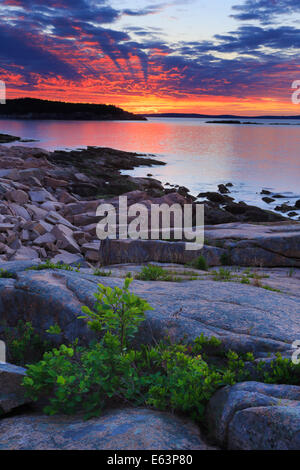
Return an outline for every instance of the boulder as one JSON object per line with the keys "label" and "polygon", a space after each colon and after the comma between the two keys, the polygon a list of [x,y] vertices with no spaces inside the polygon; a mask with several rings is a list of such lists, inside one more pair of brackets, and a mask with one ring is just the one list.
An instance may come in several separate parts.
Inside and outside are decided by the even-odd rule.
{"label": "boulder", "polygon": [[0,450],[115,450],[203,450],[214,449],[203,440],[197,426],[187,419],[177,417],[171,414],[142,408],[134,409],[129,408],[107,411],[100,417],[86,420],[81,416],[48,416],[36,414],[30,414],[3,419],[1,425]]}
{"label": "boulder", "polygon": [[269,204],[275,201],[276,200],[270,197],[263,197],[262,200],[268,204]]}
{"label": "boulder", "polygon": [[97,262],[99,259],[99,257],[100,241],[93,241],[95,242],[85,243],[81,246],[81,250],[84,254],[85,252],[85,258],[89,261]]}
{"label": "boulder", "polygon": [[72,253],[76,253],[80,252],[80,250],[79,246],[75,240],[73,236],[73,230],[66,226],[61,224],[56,224],[53,228],[51,232],[55,237],[58,240],[62,242],[61,247],[61,248],[66,250]]}
{"label": "boulder", "polygon": [[48,212],[45,210],[39,207],[32,204],[26,204],[26,206],[25,206],[27,210],[31,215],[34,220],[38,220],[39,221],[43,219],[44,219]]}
{"label": "boulder", "polygon": [[207,410],[207,419],[211,434],[222,447],[235,450],[299,450],[300,446],[300,387],[288,385],[277,385],[254,382],[243,382],[232,386],[228,386],[218,391],[210,400]]}
{"label": "boulder", "polygon": [[49,224],[43,220],[38,222],[32,226],[32,230],[33,230],[39,235],[43,235],[50,232],[53,228],[53,225]]}
{"label": "boulder", "polygon": [[65,226],[75,230],[77,228],[73,225],[60,214],[55,211],[51,210],[45,217],[45,220],[50,223],[54,225],[56,224],[60,224],[65,225]]}
{"label": "boulder", "polygon": [[5,195],[8,200],[22,205],[26,204],[28,202],[29,198],[28,194],[25,191],[21,190],[12,190]]}
{"label": "boulder", "polygon": [[56,241],[56,237],[52,234],[54,233],[46,233],[38,237],[34,240],[34,244],[36,245],[40,245],[41,246],[46,245],[49,243],[53,243]]}
{"label": "boulder", "polygon": [[225,194],[230,192],[228,188],[228,187],[223,184],[219,184],[218,187],[219,191],[221,194]]}
{"label": "boulder", "polygon": [[197,250],[187,250],[185,242],[170,242],[158,240],[121,240],[117,239],[115,240],[107,239],[101,241],[98,259],[102,265],[107,265],[127,263],[133,263],[140,264],[148,262],[155,262],[185,264],[191,262],[201,255],[205,257],[208,265],[213,266],[221,265],[220,257],[225,250],[212,246],[205,246],[201,249]]}
{"label": "boulder", "polygon": [[34,190],[30,190],[29,193],[30,198],[32,202],[39,203],[43,203],[47,201],[47,200],[54,201],[55,201],[55,198],[52,196],[53,195],[43,188],[43,189]]}
{"label": "boulder", "polygon": [[30,221],[31,219],[30,215],[26,209],[26,208],[18,204],[12,203],[9,205],[10,209],[14,214],[15,215],[21,217],[27,221]]}
{"label": "boulder", "polygon": [[280,266],[295,267],[300,266],[300,224],[295,222],[291,224],[282,223],[266,225],[259,225],[239,223],[222,224],[215,226],[205,225],[205,239],[210,243],[215,243],[220,242],[227,250],[228,258],[230,258],[232,264],[239,266],[254,266],[273,267]]}
{"label": "boulder", "polygon": [[64,180],[61,180],[46,176],[44,179],[44,182],[45,186],[50,186],[50,187],[55,189],[60,187],[64,187],[68,185],[68,182]]}
{"label": "boulder", "polygon": [[26,374],[26,369],[19,367],[6,363],[0,363],[0,415],[6,414],[15,408],[30,402],[30,400],[25,397],[25,391],[21,384]]}
{"label": "boulder", "polygon": [[9,230],[14,228],[14,225],[9,223],[0,223],[0,232],[5,232],[9,231]]}
{"label": "boulder", "polygon": [[10,258],[11,261],[24,260],[34,260],[38,258],[39,258],[37,251],[34,249],[29,247],[21,246],[21,247],[16,250],[16,251]]}
{"label": "boulder", "polygon": [[52,258],[51,262],[55,264],[57,263],[61,263],[69,265],[76,265],[81,264],[79,265],[84,265],[86,264],[84,259],[82,255],[70,253],[64,250],[59,250],[59,253]]}

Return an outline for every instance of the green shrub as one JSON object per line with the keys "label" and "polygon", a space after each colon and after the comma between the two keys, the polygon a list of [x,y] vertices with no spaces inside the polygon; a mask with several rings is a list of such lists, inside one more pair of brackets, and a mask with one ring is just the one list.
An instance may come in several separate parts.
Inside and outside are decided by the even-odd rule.
{"label": "green shrub", "polygon": [[15,328],[4,328],[3,340],[5,340],[7,347],[7,357],[9,362],[18,365],[23,366],[28,362],[36,362],[40,360],[45,352],[53,347],[48,341],[43,341],[40,336],[30,322],[24,322],[20,319]]}
{"label": "green shrub", "polygon": [[224,266],[231,266],[232,264],[231,254],[228,252],[223,252],[220,257],[221,264]]}
{"label": "green shrub", "polygon": [[8,271],[1,268],[0,271],[0,278],[13,278],[16,276],[12,273],[8,272]]}
{"label": "green shrub", "polygon": [[147,266],[143,266],[143,267],[140,273],[136,275],[136,279],[153,281],[162,280],[165,276],[165,272],[163,268],[159,266],[148,264]]}
{"label": "green shrub", "polygon": [[208,269],[208,265],[206,260],[204,256],[202,255],[201,255],[194,260],[191,263],[192,266],[197,269],[207,271]]}
{"label": "green shrub", "polygon": [[93,275],[97,276],[106,277],[110,277],[112,275],[112,271],[105,271],[100,269],[96,269],[93,274]]}
{"label": "green shrub", "polygon": [[47,414],[64,413],[73,413],[84,410],[87,417],[98,415],[106,407],[122,403],[130,403],[136,406],[151,406],[158,409],[184,412],[199,422],[203,417],[205,408],[208,401],[218,388],[226,384],[233,385],[237,379],[246,378],[243,361],[229,357],[227,367],[221,368],[207,363],[200,354],[194,354],[199,347],[196,343],[192,346],[162,342],[155,346],[142,346],[140,350],[122,350],[119,337],[107,331],[101,341],[86,348],[81,348],[76,345],[60,347],[44,354],[42,361],[28,367],[27,375],[23,382],[31,399],[36,400],[40,397],[48,397],[49,403],[44,410]]}
{"label": "green shrub", "polygon": [[[128,347],[144,317],[144,312],[151,307],[143,300],[128,291],[132,279],[126,278],[122,289],[100,286],[97,293],[95,311],[91,311],[88,307],[82,308],[90,328],[105,335],[87,347],[80,347],[77,341],[71,346],[63,345],[44,354],[42,360],[35,364],[29,365],[23,383],[30,398],[37,401],[41,396],[48,401],[45,412],[49,414],[85,412],[86,418],[99,415],[105,407],[123,404],[138,406],[149,406],[162,410],[185,413],[198,422],[203,419],[205,408],[211,397],[220,387],[249,379],[249,375],[245,366],[245,361],[254,361],[253,354],[248,353],[241,357],[234,351],[225,352],[219,340],[215,338],[206,338],[202,335],[189,344],[174,344],[168,339],[153,346],[141,345],[139,349],[132,349]],[[279,354],[268,369],[263,362],[257,365],[257,373],[261,375],[262,380],[271,383],[300,383],[300,366],[293,366],[289,360],[283,359]],[[55,324],[50,332],[58,333]],[[217,361],[212,360],[212,353],[218,356]]]}
{"label": "green shrub", "polygon": [[122,351],[125,349],[129,341],[133,338],[137,331],[140,323],[144,321],[144,314],[146,310],[151,310],[152,308],[147,302],[134,294],[129,292],[129,286],[133,280],[132,278],[125,278],[123,289],[116,287],[112,288],[99,284],[97,293],[94,294],[96,299],[95,312],[86,306],[81,308],[85,315],[80,317],[88,320],[88,324],[91,329],[97,332],[107,331],[117,336],[120,342]]}
{"label": "green shrub", "polygon": [[213,280],[218,281],[231,281],[232,279],[232,274],[230,270],[225,268],[219,268],[221,269],[212,271],[213,279]]}
{"label": "green shrub", "polygon": [[276,353],[276,359],[272,360],[268,366],[264,361],[260,361],[257,366],[257,372],[260,373],[260,379],[262,382],[276,384],[283,384],[300,385],[300,364],[294,364],[290,359],[286,358],[282,358],[282,355],[280,353]]}
{"label": "green shrub", "polygon": [[243,284],[250,284],[250,279],[248,277],[244,277],[244,276],[242,277],[240,282]]}
{"label": "green shrub", "polygon": [[[45,409],[46,413],[52,414],[60,412],[69,413],[84,410],[87,417],[99,414],[104,407],[117,403],[128,403],[185,412],[198,421],[202,418],[205,405],[214,392],[221,386],[235,383],[236,377],[240,377],[243,372],[244,363],[228,357],[228,365],[223,369],[205,361],[205,351],[211,348],[219,350],[221,342],[215,338],[205,338],[202,334],[192,345],[172,344],[170,340],[160,343],[155,346],[143,346],[139,349],[128,349],[128,345],[136,333],[139,325],[144,319],[144,312],[151,307],[143,300],[128,291],[132,279],[126,278],[122,289],[100,286],[96,295],[95,312],[84,306],[83,310],[91,328],[100,333],[105,332],[103,337],[86,348],[79,347],[77,342],[69,346],[64,345],[45,353],[42,360],[36,364],[29,365],[24,382],[28,394],[34,401],[41,397],[47,397],[49,403]],[[59,333],[54,325],[50,332]]]}
{"label": "green shrub", "polygon": [[53,269],[59,269],[63,270],[70,271],[80,272],[80,263],[77,264],[76,268],[73,267],[67,264],[58,262],[59,263],[53,263],[49,260],[47,259],[44,263],[38,264],[38,265],[27,268],[27,270],[35,270],[40,271],[38,270]]}

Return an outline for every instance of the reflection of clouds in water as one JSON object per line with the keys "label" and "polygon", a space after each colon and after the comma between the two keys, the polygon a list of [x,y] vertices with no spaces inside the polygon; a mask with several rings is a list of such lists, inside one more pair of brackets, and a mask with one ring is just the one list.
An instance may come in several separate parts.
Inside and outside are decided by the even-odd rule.
{"label": "reflection of clouds in water", "polygon": [[262,202],[260,192],[262,188],[269,188],[277,192],[291,192],[298,195],[299,187],[298,183],[300,172],[299,150],[300,140],[300,127],[295,125],[287,126],[242,126],[205,124],[205,120],[193,119],[152,119],[147,122],[121,122],[111,121],[107,122],[65,121],[0,121],[0,126],[2,131],[26,138],[31,138],[41,140],[34,144],[30,143],[21,145],[38,146],[49,148],[84,147],[89,145],[119,148],[124,150],[154,154],[168,163],[165,167],[139,168],[129,174],[145,176],[149,173],[162,181],[186,186],[196,195],[201,191],[215,191],[218,184],[230,182],[234,183],[233,196],[248,203],[259,204],[266,209],[274,207]]}

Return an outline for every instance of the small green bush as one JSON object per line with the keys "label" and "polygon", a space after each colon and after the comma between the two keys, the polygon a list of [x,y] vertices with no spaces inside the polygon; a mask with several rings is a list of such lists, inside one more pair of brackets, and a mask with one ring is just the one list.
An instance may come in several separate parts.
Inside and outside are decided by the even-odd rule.
{"label": "small green bush", "polygon": [[159,266],[148,264],[147,266],[143,266],[143,267],[140,273],[136,275],[136,279],[143,280],[155,281],[162,280],[165,276],[165,272],[163,268]]}
{"label": "small green bush", "polygon": [[96,269],[93,274],[93,275],[97,276],[106,277],[110,277],[112,275],[112,271],[105,271],[100,269]]}
{"label": "small green bush", "polygon": [[73,267],[67,264],[58,262],[59,263],[53,263],[49,260],[47,259],[44,263],[38,264],[38,265],[27,268],[27,270],[34,270],[38,271],[48,269],[59,269],[63,270],[70,271],[80,272],[80,263],[77,264],[76,268]]}
{"label": "small green bush", "polygon": [[53,345],[47,341],[43,341],[38,333],[31,323],[32,322],[24,322],[20,319],[15,328],[9,328],[5,327],[3,337],[7,346],[7,353],[8,361],[17,365],[24,366],[28,362],[36,362],[41,359],[45,351],[50,350]]}
{"label": "small green bush", "polygon": [[1,268],[0,271],[0,278],[13,278],[16,276],[12,273],[8,272],[8,271]]}
{"label": "small green bush", "polygon": [[224,266],[231,266],[232,264],[231,254],[228,252],[223,252],[220,257],[221,264]]}
{"label": "small green bush", "polygon": [[84,315],[80,317],[88,320],[88,324],[91,329],[97,332],[107,331],[117,336],[120,342],[121,348],[123,351],[129,342],[137,332],[139,324],[144,321],[144,314],[146,310],[151,310],[152,308],[147,302],[129,291],[129,286],[133,280],[132,278],[125,278],[123,289],[116,287],[112,288],[99,284],[97,293],[94,294],[96,299],[95,312],[86,306],[82,307]]}
{"label": "small green bush", "polygon": [[196,259],[192,261],[191,265],[195,268],[201,270],[207,271],[208,269],[208,265],[206,260],[204,256],[202,255],[196,258]]}
{"label": "small green bush", "polygon": [[225,268],[219,268],[221,269],[212,271],[213,279],[213,280],[218,281],[222,281],[224,282],[233,280],[232,279],[232,274],[230,270]]}
{"label": "small green bush", "polygon": [[[84,306],[83,310],[91,328],[99,333],[99,341],[92,342],[89,347],[80,347],[77,340],[70,346],[64,345],[46,352],[38,363],[29,365],[23,383],[30,398],[36,401],[41,397],[49,402],[44,410],[47,414],[64,413],[72,414],[83,410],[87,418],[99,415],[105,407],[123,404],[138,406],[149,406],[157,409],[178,412],[183,412],[198,422],[203,419],[206,406],[211,397],[220,387],[249,379],[249,374],[246,369],[245,362],[254,362],[253,354],[248,353],[241,357],[234,351],[225,352],[219,340],[215,338],[206,338],[202,335],[189,344],[174,344],[168,339],[153,346],[143,345],[135,349],[129,347],[140,324],[144,319],[144,312],[151,307],[145,301],[128,291],[132,279],[126,278],[122,289],[100,286],[97,293],[95,312]],[[295,365],[278,355],[269,368],[262,362],[255,366],[262,381],[270,383],[300,383],[300,365]],[[50,332],[56,334],[60,331],[54,324]]]}

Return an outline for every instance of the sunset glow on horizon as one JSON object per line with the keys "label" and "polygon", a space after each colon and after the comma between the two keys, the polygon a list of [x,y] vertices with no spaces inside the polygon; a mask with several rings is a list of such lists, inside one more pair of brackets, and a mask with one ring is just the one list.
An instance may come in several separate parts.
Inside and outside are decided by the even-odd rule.
{"label": "sunset glow on horizon", "polygon": [[167,2],[156,1],[112,0],[3,0],[0,7],[0,79],[6,83],[8,98],[28,97],[61,101],[112,104],[136,113],[186,113],[260,115],[300,115],[300,108],[291,103],[291,83],[300,78],[300,31],[297,27],[300,11],[300,0],[215,0],[212,5],[204,0],[175,0]]}

